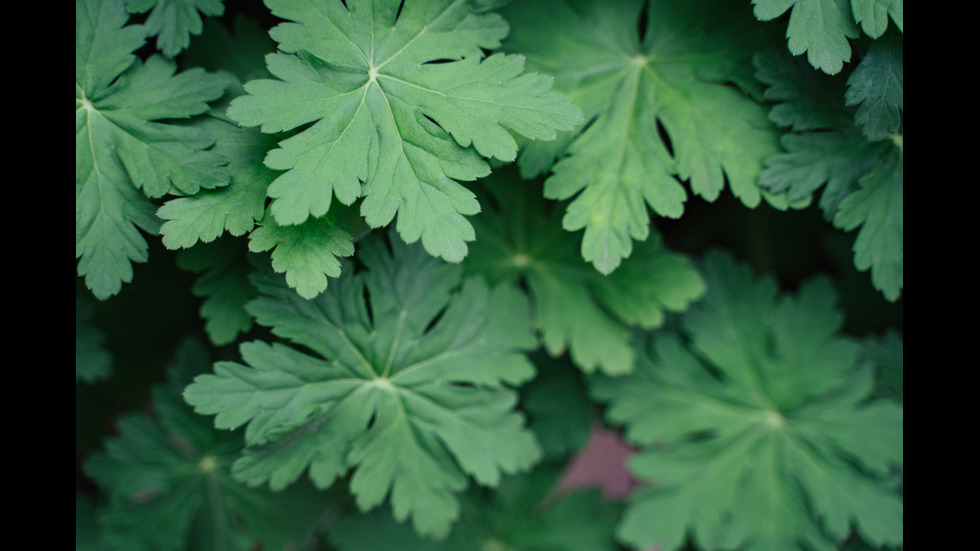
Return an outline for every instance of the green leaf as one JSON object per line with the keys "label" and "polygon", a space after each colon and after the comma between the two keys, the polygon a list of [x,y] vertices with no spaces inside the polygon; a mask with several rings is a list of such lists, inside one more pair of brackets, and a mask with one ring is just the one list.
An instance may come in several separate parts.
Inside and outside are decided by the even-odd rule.
{"label": "green leaf", "polygon": [[760,177],[760,183],[772,192],[785,194],[790,201],[804,200],[818,192],[820,196],[819,204],[826,218],[831,221],[839,210],[841,202],[858,188],[858,181],[872,170],[888,155],[889,147],[869,142],[857,131],[821,131],[823,132],[789,133],[781,138],[785,152],[770,157]]}
{"label": "green leaf", "polygon": [[545,159],[559,159],[543,191],[549,199],[572,199],[562,224],[567,231],[584,230],[580,254],[604,274],[612,273],[633,251],[633,241],[647,239],[651,222],[648,207],[658,215],[673,218],[683,215],[687,192],[681,181],[687,181],[694,193],[712,202],[727,184],[733,193],[752,208],[763,198],[756,183],[764,159],[778,150],[777,136],[762,106],[752,97],[751,54],[769,39],[744,6],[712,1],[686,2],[653,1],[595,2],[552,0],[510,4],[503,12],[514,27],[504,46],[509,51],[527,55],[530,69],[555,75],[557,89],[567,93],[584,112],[586,124],[577,128],[566,149],[543,144],[529,143],[519,162],[526,176],[551,165]]}
{"label": "green leaf", "polygon": [[408,525],[395,523],[390,517],[376,512],[345,517],[329,532],[330,540],[342,551],[397,549],[403,551],[519,550],[524,551],[612,551],[617,548],[613,539],[613,522],[618,511],[618,504],[604,502],[599,491],[576,491],[559,495],[554,492],[562,470],[551,464],[520,476],[506,477],[497,490],[491,493],[472,490],[462,496],[462,518],[446,541],[433,541],[420,538]]}
{"label": "green leaf", "polygon": [[270,31],[281,51],[266,58],[272,78],[246,83],[247,95],[233,101],[228,113],[236,122],[272,133],[304,127],[269,153],[265,162],[271,168],[286,171],[270,185],[271,211],[278,225],[296,225],[328,213],[334,195],[346,206],[363,196],[360,212],[371,227],[385,227],[398,215],[397,230],[408,244],[420,239],[428,253],[456,263],[465,257],[474,232],[465,218],[481,209],[471,193],[459,183],[487,175],[491,171],[484,157],[513,161],[518,147],[512,132],[531,139],[549,139],[580,121],[580,114],[565,96],[550,91],[551,77],[523,73],[524,61],[520,56],[494,55],[484,59],[481,49],[495,49],[507,31],[507,25],[497,14],[477,13],[463,0],[417,1],[329,1],[318,7],[293,0],[267,0],[273,14],[287,21]]}
{"label": "green leaf", "polygon": [[137,61],[107,90],[98,90],[92,95],[86,94],[80,87],[76,88],[76,131],[88,133],[87,143],[94,150],[104,151],[113,148],[131,179],[131,184],[143,190],[148,197],[155,198],[174,191],[184,194],[193,194],[203,188],[213,188],[227,184],[229,177],[225,159],[209,149],[215,140],[206,132],[189,125],[156,121],[172,119],[184,119],[206,112],[209,103],[224,94],[225,80],[196,68],[176,74],[176,64],[159,56],[152,56],[144,63]]}
{"label": "green leaf", "polygon": [[755,16],[762,21],[770,21],[790,12],[786,34],[789,52],[795,56],[806,53],[810,65],[830,75],[839,73],[843,69],[843,64],[850,61],[852,52],[848,39],[857,38],[860,33],[852,15],[850,0],[752,0]]}
{"label": "green leaf", "polygon": [[148,200],[172,192],[192,194],[203,188],[212,188],[228,183],[228,174],[223,157],[207,150],[214,140],[205,132],[185,123],[173,123],[172,119],[185,119],[204,112],[224,91],[223,80],[198,69],[175,74],[175,64],[156,55],[143,63],[131,54],[144,43],[145,29],[139,26],[125,26],[126,16],[121,0],[77,0],[76,5],[76,248],[77,270],[96,297],[103,300],[119,292],[123,283],[132,281],[132,262],[146,262],[148,245],[138,229],[155,235],[160,223],[154,215],[155,205]]}
{"label": "green leaf", "polygon": [[620,374],[633,370],[634,355],[630,340],[634,327],[655,328],[664,322],[665,312],[683,310],[704,292],[703,281],[684,256],[665,249],[658,234],[651,234],[617,272],[605,277],[582,261],[575,238],[561,227],[561,218],[565,207],[542,199],[540,183],[523,181],[510,171],[501,171],[484,182],[489,197],[480,202],[498,205],[474,218],[478,238],[465,265],[468,272],[485,275],[493,281],[507,281],[527,288],[533,307],[533,327],[539,332],[546,350],[556,356],[568,351],[573,362],[587,373],[599,370],[609,374]]}
{"label": "green leaf", "polygon": [[[77,269],[97,298],[104,299],[119,292],[122,284],[132,280],[131,262],[146,262],[148,245],[136,227],[154,234],[158,225],[153,215],[154,206],[131,185],[123,167],[116,156],[105,150],[93,149],[94,137],[88,132],[87,111],[76,109],[76,258],[81,258]],[[131,53],[143,44],[146,30],[140,26],[125,26],[127,17],[120,0],[101,2],[76,2],[76,101],[84,92],[91,94],[107,88],[117,76],[131,66],[136,59]]]}
{"label": "green leaf", "polygon": [[388,499],[398,522],[410,518],[419,534],[444,538],[460,511],[456,496],[473,476],[481,485],[496,486],[502,474],[523,471],[539,460],[540,448],[515,407],[517,394],[506,385],[517,385],[533,377],[534,369],[523,353],[536,345],[529,328],[527,303],[520,293],[507,286],[490,288],[480,279],[461,277],[461,269],[429,256],[420,246],[406,246],[392,236],[390,252],[380,240],[366,241],[357,252],[366,269],[356,275],[348,265],[337,282],[311,302],[301,298],[273,273],[254,278],[261,295],[248,306],[258,322],[306,351],[281,343],[250,342],[241,346],[244,363],[218,362],[213,375],[201,375],[186,389],[185,398],[200,414],[213,415],[219,429],[245,426],[246,453],[234,466],[235,476],[251,485],[268,483],[276,490],[293,483],[305,470],[318,487],[325,488],[353,468],[349,486],[361,510],[370,510]]}
{"label": "green leaf", "polygon": [[889,19],[893,21],[899,31],[903,33],[904,21],[904,0],[851,0],[852,12],[855,20],[866,34],[874,38],[880,38],[888,28]]}
{"label": "green leaf", "polygon": [[812,130],[840,129],[853,125],[855,113],[842,104],[841,99],[845,93],[845,86],[839,78],[828,78],[817,72],[806,62],[798,58],[792,58],[780,49],[772,47],[759,52],[752,58],[757,78],[765,87],[762,95],[770,104],[769,118],[781,128],[789,128],[797,132]]}
{"label": "green leaf", "polygon": [[125,415],[118,420],[118,434],[107,439],[104,448],[88,458],[84,469],[111,499],[97,514],[102,534],[111,548],[129,551],[176,551],[184,549],[251,549],[260,541],[269,549],[299,543],[313,527],[325,504],[322,497],[310,488],[297,487],[278,495],[266,490],[246,488],[231,478],[230,466],[242,447],[241,434],[215,430],[207,419],[196,415],[181,399],[182,377],[202,370],[208,365],[203,349],[193,342],[185,342],[178,351],[177,360],[170,372],[171,382],[153,390],[153,417],[138,413]]}
{"label": "green leaf", "polygon": [[200,315],[206,321],[205,329],[212,343],[216,345],[232,343],[240,334],[248,332],[252,327],[252,317],[246,312],[246,303],[254,297],[255,291],[248,277],[254,269],[247,254],[246,247],[236,241],[219,240],[208,244],[199,244],[178,254],[177,263],[180,268],[200,274],[192,288],[193,295],[204,298],[200,308]]}
{"label": "green leaf", "polygon": [[904,106],[903,36],[897,33],[889,33],[887,36],[874,42],[848,79],[848,88],[845,98],[848,105],[859,105],[854,121],[861,127],[864,134],[871,141],[883,140],[900,131]]}
{"label": "green leaf", "polygon": [[127,8],[130,13],[149,13],[145,23],[150,36],[157,36],[157,47],[165,56],[172,58],[189,46],[191,35],[200,35],[203,29],[202,15],[206,17],[218,17],[224,13],[223,0],[126,0]]}
{"label": "green leaf", "polygon": [[859,180],[860,188],[842,201],[834,220],[835,226],[847,231],[859,228],[853,247],[855,266],[862,271],[870,269],[872,282],[875,288],[880,290],[888,301],[895,301],[900,297],[904,282],[904,236],[903,232],[904,218],[904,194],[903,178],[904,154],[900,148],[894,147],[880,165]]}
{"label": "green leaf", "polygon": [[[262,159],[275,140],[251,129],[243,129],[225,121],[211,118],[207,126],[219,137],[215,149],[229,158],[233,179],[229,185],[215,190],[203,190],[194,196],[171,199],[158,210],[157,215],[166,221],[160,228],[164,245],[171,249],[192,247],[197,243],[208,243],[226,233],[236,236],[249,235],[249,249],[254,252],[272,251],[272,262],[276,272],[287,273],[287,281],[306,298],[313,298],[327,287],[327,277],[337,277],[340,273],[339,257],[350,256],[354,251],[351,235],[328,218],[310,219],[298,226],[279,226],[271,215],[264,214],[266,193],[269,185],[280,173],[262,165]],[[229,334],[224,330],[219,339],[224,340]],[[240,290],[244,287],[238,283],[231,288]]]}
{"label": "green leaf", "polygon": [[274,141],[259,133],[213,117],[208,117],[200,126],[216,137],[216,142],[213,151],[227,158],[231,175],[231,182],[224,187],[201,191],[194,195],[171,199],[158,209],[157,216],[165,221],[160,228],[163,244],[169,249],[189,248],[199,242],[208,243],[227,232],[234,236],[241,236],[250,232],[264,215],[266,193],[269,183],[279,174],[263,166],[261,161],[268,149],[274,145]]}
{"label": "green leaf", "polygon": [[594,396],[608,404],[608,420],[625,425],[627,437],[644,448],[629,464],[634,474],[650,484],[634,496],[618,533],[625,542],[642,548],[655,543],[665,549],[680,549],[689,535],[700,548],[759,550],[804,548],[833,550],[850,535],[852,527],[874,545],[903,543],[903,503],[890,478],[903,465],[903,408],[892,401],[872,400],[873,374],[858,343],[841,332],[843,320],[832,288],[824,278],[805,282],[794,296],[779,294],[772,278],[753,278],[747,267],[736,263],[730,256],[714,252],[701,265],[709,287],[707,297],[682,316],[678,331],[653,334],[635,374],[613,379],[600,376],[593,381]]}
{"label": "green leaf", "polygon": [[[823,116],[812,116],[812,106],[840,103],[839,87],[821,81],[829,77],[817,78],[785,53],[770,50],[759,54],[755,59],[758,79],[769,86],[764,95],[776,102],[770,115],[777,121],[790,127],[790,131],[780,139],[785,152],[770,157],[760,177],[760,185],[775,194],[784,194],[789,202],[820,192],[820,205],[826,218],[845,231],[858,230],[854,245],[854,264],[860,270],[870,270],[872,283],[889,301],[897,301],[903,289],[903,135],[891,133],[886,140],[873,141],[854,124],[854,120],[835,115],[833,110],[825,110]],[[873,127],[883,130],[883,126],[873,122]]]}
{"label": "green leaf", "polygon": [[251,232],[249,239],[249,251],[260,252],[271,250],[272,266],[276,272],[285,274],[287,284],[298,292],[303,298],[312,299],[327,288],[327,277],[338,277],[341,273],[341,264],[338,257],[349,257],[355,252],[351,236],[345,231],[327,219],[311,218],[296,226],[281,226],[276,223],[272,215],[267,212],[261,226]]}

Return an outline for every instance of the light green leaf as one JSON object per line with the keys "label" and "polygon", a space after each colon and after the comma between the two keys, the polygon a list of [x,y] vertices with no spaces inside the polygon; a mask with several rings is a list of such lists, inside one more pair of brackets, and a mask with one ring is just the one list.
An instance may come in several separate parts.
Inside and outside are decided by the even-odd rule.
{"label": "light green leaf", "polygon": [[308,125],[269,153],[265,164],[284,173],[272,183],[267,194],[274,199],[270,211],[279,225],[295,225],[327,213],[334,196],[347,206],[363,195],[361,213],[371,227],[385,227],[397,217],[397,231],[408,244],[420,239],[428,253],[456,263],[465,257],[474,232],[465,217],[481,210],[472,193],[459,183],[487,175],[491,171],[484,157],[513,161],[518,147],[512,132],[531,139],[554,139],[558,130],[570,129],[582,116],[565,96],[551,91],[551,77],[524,73],[523,57],[496,55],[484,59],[481,49],[494,50],[507,32],[507,24],[495,13],[475,13],[465,0],[411,1],[328,1],[317,7],[293,0],[267,0],[273,14],[287,21],[270,31],[281,51],[266,58],[274,78],[246,83],[247,95],[233,101],[227,113],[242,125],[261,126],[262,132],[278,132]]}
{"label": "light green leaf", "polygon": [[538,443],[514,409],[518,395],[507,387],[530,379],[535,371],[523,353],[536,345],[529,328],[527,303],[521,294],[507,286],[489,288],[481,279],[462,279],[460,268],[429,256],[420,246],[406,246],[392,236],[390,252],[380,240],[366,241],[357,253],[367,270],[356,274],[347,266],[338,281],[311,302],[301,298],[273,273],[255,277],[261,295],[248,306],[257,321],[308,352],[280,343],[249,342],[241,347],[244,363],[218,362],[214,375],[201,375],[186,389],[185,398],[200,414],[213,415],[218,428],[245,427],[246,453],[234,466],[235,476],[251,485],[269,483],[274,490],[289,485],[305,472],[322,489],[353,469],[349,486],[360,509],[369,510],[388,500],[399,523],[409,518],[421,535],[445,537],[460,511],[456,495],[466,487],[469,475],[485,486],[497,486],[501,475],[526,470],[541,457]]}
{"label": "light green leaf", "polygon": [[904,21],[904,0],[851,0],[852,10],[855,21],[860,24],[864,33],[874,38],[878,38],[884,34],[888,27],[889,19],[893,21],[899,31],[903,33]]}
{"label": "light green leaf", "polygon": [[549,144],[529,143],[520,161],[526,176],[551,165],[545,159],[557,160],[543,193],[550,199],[572,199],[562,224],[567,231],[584,230],[580,254],[604,274],[612,273],[633,251],[633,241],[644,241],[649,234],[650,208],[659,216],[680,217],[688,194],[682,181],[687,181],[694,193],[710,201],[718,197],[725,185],[750,208],[763,198],[756,183],[764,158],[778,151],[777,136],[762,107],[741,85],[751,86],[751,54],[769,39],[745,7],[728,2],[683,2],[653,1],[590,2],[571,0],[510,3],[503,12],[514,27],[504,49],[528,56],[530,69],[555,75],[557,89],[567,93],[584,112],[586,124],[577,128],[566,149],[555,149]]}
{"label": "light green leaf", "polygon": [[214,138],[204,131],[189,125],[173,123],[170,119],[185,119],[208,111],[208,103],[224,95],[225,80],[217,75],[208,74],[201,69],[192,69],[176,73],[176,64],[159,56],[152,56],[144,63],[137,61],[107,90],[97,91],[95,97],[82,95],[79,87],[76,91],[76,118],[84,115],[92,149],[114,149],[130,177],[132,184],[152,198],[160,197],[174,190],[183,194],[193,194],[203,188],[213,188],[227,184],[229,176],[225,158],[208,150],[214,143]]}
{"label": "light green leaf", "polygon": [[249,237],[249,251],[260,252],[271,250],[272,266],[276,272],[286,274],[286,283],[305,298],[312,299],[327,288],[327,277],[338,277],[341,273],[341,264],[338,257],[349,257],[355,252],[351,236],[345,231],[328,220],[311,218],[297,226],[281,226],[276,223],[272,215],[267,212],[261,226],[252,231]]}
{"label": "light green leaf", "polygon": [[188,248],[199,242],[208,243],[227,232],[234,236],[241,236],[250,232],[264,215],[266,193],[269,183],[279,174],[264,166],[261,161],[267,151],[275,143],[270,138],[252,130],[240,128],[233,124],[210,116],[200,125],[216,138],[214,151],[229,159],[228,167],[232,176],[230,183],[222,188],[201,191],[194,195],[171,199],[158,209],[157,216],[165,221],[160,228],[164,245],[169,249]]}
{"label": "light green leaf", "polygon": [[155,234],[160,223],[154,215],[155,205],[146,198],[156,198],[171,192],[186,194],[227,184],[229,176],[223,158],[209,150],[214,140],[205,132],[185,123],[174,123],[173,119],[185,119],[208,110],[208,103],[224,94],[224,80],[198,69],[175,74],[175,65],[159,56],[150,57],[144,64],[131,54],[145,39],[145,28],[125,25],[126,15],[121,0],[77,0],[76,5],[76,248],[77,270],[97,298],[105,299],[119,292],[123,283],[132,281],[132,262],[147,261],[147,244],[139,230]]}
{"label": "light green leaf", "polygon": [[806,53],[810,65],[830,75],[839,73],[843,69],[843,64],[850,61],[852,52],[848,40],[859,37],[859,31],[852,14],[849,0],[752,0],[755,16],[762,21],[770,21],[780,17],[788,11],[790,12],[786,34],[789,52],[795,56]]}

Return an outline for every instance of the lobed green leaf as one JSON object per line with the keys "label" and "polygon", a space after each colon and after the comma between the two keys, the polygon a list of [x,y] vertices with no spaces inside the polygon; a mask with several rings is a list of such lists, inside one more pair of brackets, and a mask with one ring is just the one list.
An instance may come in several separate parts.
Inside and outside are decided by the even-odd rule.
{"label": "lobed green leaf", "polygon": [[306,470],[318,487],[328,487],[351,468],[350,488],[360,509],[369,510],[388,500],[398,521],[409,519],[420,534],[445,538],[460,509],[456,495],[466,487],[469,475],[485,486],[496,486],[502,474],[523,471],[536,462],[541,453],[533,434],[524,427],[523,416],[514,411],[518,395],[507,386],[521,384],[535,373],[523,352],[534,347],[525,297],[509,287],[488,287],[482,280],[462,277],[461,269],[429,256],[420,246],[407,246],[392,238],[391,251],[379,240],[368,241],[358,251],[366,271],[344,270],[338,281],[313,301],[301,298],[273,273],[254,278],[260,294],[247,308],[257,321],[301,349],[281,343],[246,342],[241,349],[244,363],[219,362],[213,375],[201,375],[186,389],[185,398],[199,413],[213,415],[220,429],[245,426],[246,452],[234,465],[235,476],[251,485],[269,483],[275,490],[291,484]]}
{"label": "lobed green leaf", "polygon": [[712,202],[726,186],[748,206],[753,207],[763,199],[756,182],[764,159],[779,150],[776,135],[763,107],[756,101],[747,69],[754,51],[769,40],[746,10],[726,2],[592,2],[569,0],[511,3],[503,12],[514,27],[504,46],[507,51],[528,56],[532,70],[554,75],[557,89],[569,94],[584,113],[584,123],[554,144],[532,141],[519,159],[525,177],[552,168],[544,190],[546,198],[570,201],[562,224],[567,231],[584,230],[580,254],[603,274],[612,273],[633,251],[633,242],[647,239],[651,213],[675,219],[683,214],[688,192],[682,182],[687,182],[694,193]]}
{"label": "lobed green leaf", "polygon": [[397,217],[396,229],[407,244],[420,240],[429,253],[454,263],[463,260],[475,235],[466,217],[481,210],[473,194],[460,183],[488,175],[491,170],[484,157],[514,160],[518,146],[512,132],[534,139],[554,139],[557,131],[572,128],[582,117],[566,97],[550,90],[551,78],[523,73],[524,61],[520,56],[493,55],[485,59],[482,50],[497,48],[508,27],[498,14],[479,12],[468,1],[454,0],[396,2],[332,1],[318,7],[290,0],[269,1],[272,12],[286,21],[270,31],[281,51],[266,58],[273,78],[256,80],[245,84],[247,95],[233,101],[227,113],[242,125],[259,126],[264,133],[300,129],[268,154],[266,165],[285,172],[269,186],[272,214],[280,225],[296,225],[328,213],[334,196],[347,206],[362,196],[361,215],[372,228],[386,227]]}
{"label": "lobed green leaf", "polygon": [[825,278],[805,282],[796,295],[780,294],[772,279],[755,277],[727,254],[711,253],[701,265],[709,288],[706,298],[680,317],[679,331],[653,334],[634,374],[618,378],[598,377],[592,382],[593,396],[608,404],[607,418],[626,427],[626,435],[642,449],[630,462],[630,471],[649,484],[634,495],[617,534],[625,543],[642,548],[655,543],[665,549],[681,549],[689,537],[701,548],[760,550],[793,548],[834,549],[855,530],[875,545],[903,543],[903,500],[893,487],[892,474],[903,467],[903,407],[888,400],[873,400],[873,375],[857,342],[841,333],[843,318],[837,307],[835,293]]}

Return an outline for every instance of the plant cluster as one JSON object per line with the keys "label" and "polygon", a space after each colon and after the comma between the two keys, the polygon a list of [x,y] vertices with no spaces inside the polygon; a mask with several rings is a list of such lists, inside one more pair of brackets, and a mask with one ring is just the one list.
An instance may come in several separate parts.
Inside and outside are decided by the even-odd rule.
{"label": "plant cluster", "polygon": [[[903,0],[269,0],[76,0],[76,548],[167,551],[212,549],[501,551],[895,549],[903,547]],[[638,485],[626,502],[561,483],[564,470],[598,424],[618,430],[634,450],[626,466]]]}

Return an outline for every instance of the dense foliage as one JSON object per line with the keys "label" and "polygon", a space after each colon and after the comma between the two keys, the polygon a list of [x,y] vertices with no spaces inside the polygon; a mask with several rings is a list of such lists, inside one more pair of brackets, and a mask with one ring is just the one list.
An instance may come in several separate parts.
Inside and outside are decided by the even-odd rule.
{"label": "dense foliage", "polygon": [[[831,550],[903,547],[903,0],[343,0],[76,0],[76,548],[135,550],[535,550]],[[638,485],[626,501],[564,483],[563,472],[599,425],[619,431],[634,452],[625,466]]]}

